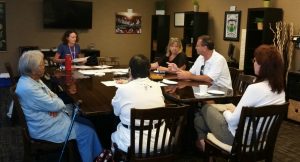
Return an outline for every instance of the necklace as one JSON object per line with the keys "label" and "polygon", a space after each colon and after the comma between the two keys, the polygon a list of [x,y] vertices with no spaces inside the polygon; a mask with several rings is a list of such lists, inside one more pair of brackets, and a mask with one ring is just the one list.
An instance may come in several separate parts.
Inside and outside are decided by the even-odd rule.
{"label": "necklace", "polygon": [[73,51],[72,51],[70,46],[68,46],[72,57],[72,60],[76,58],[76,54],[75,45],[73,47]]}

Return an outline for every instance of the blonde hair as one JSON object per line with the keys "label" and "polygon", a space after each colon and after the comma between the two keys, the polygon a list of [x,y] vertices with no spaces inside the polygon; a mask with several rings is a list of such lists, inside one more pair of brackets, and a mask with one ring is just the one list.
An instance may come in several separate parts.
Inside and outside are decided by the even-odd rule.
{"label": "blonde hair", "polygon": [[169,57],[171,53],[170,50],[170,46],[175,43],[177,43],[179,47],[179,51],[177,52],[181,53],[183,50],[182,44],[180,39],[178,38],[172,37],[169,39],[169,43],[168,43],[166,56]]}

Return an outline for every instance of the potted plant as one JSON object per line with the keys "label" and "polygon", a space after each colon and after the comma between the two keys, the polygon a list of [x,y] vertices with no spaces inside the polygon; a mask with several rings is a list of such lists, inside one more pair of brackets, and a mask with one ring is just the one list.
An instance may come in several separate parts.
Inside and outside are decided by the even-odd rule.
{"label": "potted plant", "polygon": [[255,17],[255,22],[257,25],[257,29],[259,30],[263,30],[263,18],[261,18],[257,17],[256,19]]}
{"label": "potted plant", "polygon": [[263,6],[266,7],[270,7],[270,0],[263,0]]}
{"label": "potted plant", "polygon": [[199,4],[198,0],[192,0],[193,5],[194,9],[194,12],[198,12],[199,10]]}
{"label": "potted plant", "polygon": [[165,13],[165,4],[164,0],[158,0],[160,1],[156,1],[155,4],[156,11],[156,15],[164,15]]}

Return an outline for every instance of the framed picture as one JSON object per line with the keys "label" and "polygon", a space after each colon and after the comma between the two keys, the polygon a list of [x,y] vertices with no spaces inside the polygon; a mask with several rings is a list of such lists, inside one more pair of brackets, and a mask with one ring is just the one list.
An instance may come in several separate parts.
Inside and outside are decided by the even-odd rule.
{"label": "framed picture", "polygon": [[225,13],[224,30],[224,35],[223,39],[225,40],[234,41],[239,41],[240,26],[241,12],[242,11],[226,11]]}
{"label": "framed picture", "polygon": [[118,34],[141,34],[142,30],[141,29],[141,24],[142,20],[141,19],[141,15],[137,13],[125,12],[117,12],[116,15],[116,19],[115,32]]}
{"label": "framed picture", "polygon": [[178,12],[174,13],[174,27],[183,27],[184,25],[184,12]]}
{"label": "framed picture", "polygon": [[1,2],[0,0],[0,52],[5,51],[7,51],[6,33],[6,17],[5,2]]}

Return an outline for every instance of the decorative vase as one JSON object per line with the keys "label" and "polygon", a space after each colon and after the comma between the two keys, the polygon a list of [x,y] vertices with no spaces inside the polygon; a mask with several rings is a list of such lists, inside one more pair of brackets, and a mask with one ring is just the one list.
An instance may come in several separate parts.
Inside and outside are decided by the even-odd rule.
{"label": "decorative vase", "polygon": [[257,22],[257,29],[259,30],[263,30],[263,22]]}
{"label": "decorative vase", "polygon": [[267,8],[268,7],[270,7],[270,1],[268,1],[264,0],[263,2],[263,6]]}
{"label": "decorative vase", "polygon": [[193,5],[194,11],[194,12],[198,12],[199,10],[199,5]]}

